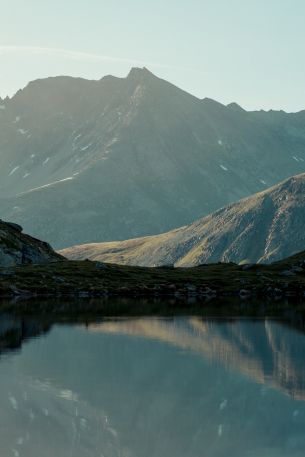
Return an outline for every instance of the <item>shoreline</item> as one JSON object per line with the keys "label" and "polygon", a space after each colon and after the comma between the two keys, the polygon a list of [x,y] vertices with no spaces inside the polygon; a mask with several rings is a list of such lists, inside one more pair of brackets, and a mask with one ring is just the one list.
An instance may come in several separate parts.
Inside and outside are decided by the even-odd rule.
{"label": "shoreline", "polygon": [[95,298],[130,298],[134,299],[149,298],[161,298],[166,299],[211,301],[225,298],[254,299],[274,299],[297,298],[305,297],[305,267],[304,254],[299,254],[283,261],[268,265],[263,264],[239,265],[231,263],[208,264],[196,267],[186,268],[158,267],[135,267],[88,261],[72,261],[64,260],[41,265],[28,265],[0,268],[0,298],[20,298],[24,299],[35,298],[82,298],[86,299]]}

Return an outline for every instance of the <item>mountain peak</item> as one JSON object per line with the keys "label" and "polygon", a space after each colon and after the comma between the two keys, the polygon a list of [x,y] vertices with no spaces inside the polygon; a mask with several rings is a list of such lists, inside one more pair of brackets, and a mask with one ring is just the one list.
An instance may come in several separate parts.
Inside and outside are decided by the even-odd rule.
{"label": "mountain peak", "polygon": [[233,102],[229,104],[228,103],[227,108],[229,108],[235,111],[241,112],[245,112],[245,111],[240,105],[235,102]]}
{"label": "mountain peak", "polygon": [[132,67],[127,77],[127,79],[142,79],[140,80],[146,79],[149,77],[154,77],[155,79],[155,75],[151,72],[145,67],[142,68],[138,67]]}
{"label": "mountain peak", "polygon": [[201,103],[208,108],[215,109],[224,109],[225,107],[226,106],[217,101],[207,97],[205,97],[205,98],[201,100]]}

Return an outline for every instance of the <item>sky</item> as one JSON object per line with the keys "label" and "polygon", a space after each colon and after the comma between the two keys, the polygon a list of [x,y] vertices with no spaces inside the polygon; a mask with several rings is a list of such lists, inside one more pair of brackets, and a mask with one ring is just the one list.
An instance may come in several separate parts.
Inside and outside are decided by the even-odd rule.
{"label": "sky", "polygon": [[305,108],[305,26],[305,0],[89,0],[0,0],[0,96],[12,95],[31,80],[58,75],[68,75],[93,79],[98,79],[107,74],[123,77],[127,75],[131,67],[146,67],[152,72],[200,98],[209,97],[226,104],[234,101],[247,109],[283,109],[287,111],[297,111]]}

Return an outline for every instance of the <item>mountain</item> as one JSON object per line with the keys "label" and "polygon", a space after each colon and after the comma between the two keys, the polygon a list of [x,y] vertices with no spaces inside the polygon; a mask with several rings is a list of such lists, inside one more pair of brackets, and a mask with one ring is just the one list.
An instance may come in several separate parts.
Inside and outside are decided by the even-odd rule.
{"label": "mountain", "polygon": [[7,267],[26,264],[42,264],[62,260],[62,257],[53,250],[48,243],[43,242],[28,235],[22,233],[22,228],[16,224],[12,223],[7,223],[0,220],[0,267]]}
{"label": "mountain", "polygon": [[212,214],[197,221],[190,225],[156,236],[133,239],[121,242],[101,243],[76,246],[62,250],[62,254],[71,259],[84,259],[99,260],[121,264],[145,266],[153,266],[173,264],[177,266],[196,266],[204,263],[223,262],[270,262],[290,256],[305,249],[305,173],[291,178],[271,188],[223,208]]}
{"label": "mountain", "polygon": [[290,114],[272,111],[247,112],[235,103],[225,106],[208,98],[201,100],[158,78],[147,70],[134,68],[125,79],[107,76],[98,81],[66,77],[49,78],[32,82],[13,97],[0,100],[0,213],[2,218],[20,223],[27,231],[59,248],[75,244],[135,237],[160,233],[191,222],[225,205],[264,189],[288,177],[305,171],[305,112]]}

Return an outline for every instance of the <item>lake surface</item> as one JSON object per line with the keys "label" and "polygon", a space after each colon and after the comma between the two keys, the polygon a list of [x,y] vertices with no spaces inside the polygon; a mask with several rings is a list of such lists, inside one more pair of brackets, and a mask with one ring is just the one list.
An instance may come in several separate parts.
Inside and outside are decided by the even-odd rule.
{"label": "lake surface", "polygon": [[83,324],[56,324],[31,318],[22,318],[5,315],[0,318],[0,457],[226,457],[305,457],[305,333],[286,322],[269,319],[252,320],[244,319],[205,319],[198,317],[109,319]]}

